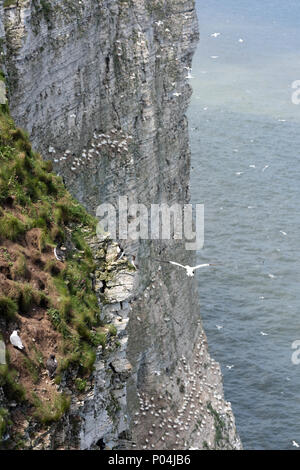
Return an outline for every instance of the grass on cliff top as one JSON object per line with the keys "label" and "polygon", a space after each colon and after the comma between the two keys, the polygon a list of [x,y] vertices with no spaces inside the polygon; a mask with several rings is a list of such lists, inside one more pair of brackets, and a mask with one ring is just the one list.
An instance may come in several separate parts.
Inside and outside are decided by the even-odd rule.
{"label": "grass on cliff top", "polygon": [[[100,323],[98,301],[92,285],[91,275],[95,268],[86,237],[95,233],[96,221],[72,197],[65,188],[61,178],[53,174],[51,162],[43,161],[39,154],[33,152],[27,135],[13,124],[6,105],[0,105],[0,329],[9,349],[9,335],[17,325],[26,344],[26,361],[21,352],[12,350],[7,365],[0,367],[0,384],[7,398],[30,403],[33,416],[43,423],[59,420],[68,407],[69,401],[57,392],[45,399],[39,391],[39,384],[45,371],[45,363],[54,345],[59,364],[57,382],[58,384],[63,373],[68,379],[68,386],[72,386],[67,371],[75,368],[79,377],[86,378],[92,373],[95,356],[95,347],[106,342],[106,331]],[[69,245],[65,262],[56,261],[53,250],[59,244]],[[8,419],[5,411],[0,412],[0,430],[2,435]],[[30,333],[33,320],[35,327],[34,339]],[[32,392],[37,383],[37,393]]]}

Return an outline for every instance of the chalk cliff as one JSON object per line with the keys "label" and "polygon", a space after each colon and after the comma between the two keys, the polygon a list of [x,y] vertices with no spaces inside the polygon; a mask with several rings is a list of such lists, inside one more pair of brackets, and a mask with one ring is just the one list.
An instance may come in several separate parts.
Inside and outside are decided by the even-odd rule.
{"label": "chalk cliff", "polygon": [[[128,201],[147,205],[164,202],[185,204],[189,202],[190,156],[186,112],[191,94],[187,75],[198,39],[198,27],[193,0],[50,0],[22,0],[1,8],[0,32],[4,54],[11,114],[19,126],[27,130],[34,147],[47,159],[51,159],[56,173],[62,175],[70,192],[94,215],[99,203],[108,202],[117,205],[119,195],[128,196]],[[185,250],[184,242],[176,240],[134,241],[120,240],[120,244],[127,254],[135,254],[138,268],[132,283],[128,274],[104,284],[108,300],[103,312],[118,328],[118,334],[122,347],[107,360],[97,353],[93,387],[59,424],[60,433],[53,439],[53,427],[33,444],[33,448],[100,448],[179,449],[202,448],[241,449],[230,404],[224,400],[220,367],[210,356],[200,317],[196,282],[180,270],[154,260],[174,259],[185,264],[194,264],[194,253]],[[107,411],[107,396],[113,392],[116,406]],[[76,427],[70,416],[79,416]]]}

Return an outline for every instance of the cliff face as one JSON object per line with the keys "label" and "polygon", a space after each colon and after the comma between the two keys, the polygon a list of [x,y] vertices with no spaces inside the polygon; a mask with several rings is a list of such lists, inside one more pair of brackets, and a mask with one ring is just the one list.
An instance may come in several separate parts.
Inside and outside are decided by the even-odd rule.
{"label": "cliff face", "polygon": [[[27,130],[35,148],[53,161],[56,172],[63,176],[69,190],[92,214],[101,202],[117,203],[119,195],[127,195],[129,203],[188,203],[190,160],[186,111],[191,93],[186,77],[198,39],[197,22],[193,0],[88,0],[79,3],[72,0],[53,0],[49,3],[28,0],[0,11],[5,28],[6,68],[9,86],[11,112],[18,125]],[[240,448],[230,404],[224,401],[220,368],[210,357],[199,314],[196,282],[167,264],[159,264],[153,259],[170,260],[192,264],[194,255],[186,250],[182,241],[143,241],[121,241],[124,251],[137,256],[139,270],[124,299],[118,290],[114,297],[109,285],[105,287],[110,298],[106,314],[124,317],[125,322],[129,321],[121,357],[121,372],[131,365],[131,375],[127,382],[126,397],[121,397],[122,405],[115,412],[116,425],[104,426],[101,390],[95,387],[81,411],[82,420],[77,431],[80,437],[77,447],[92,448],[101,441],[104,445],[159,449],[208,448]],[[104,381],[107,376],[99,358],[96,364],[95,376]],[[71,425],[67,423],[58,447],[67,447],[66,435]]]}

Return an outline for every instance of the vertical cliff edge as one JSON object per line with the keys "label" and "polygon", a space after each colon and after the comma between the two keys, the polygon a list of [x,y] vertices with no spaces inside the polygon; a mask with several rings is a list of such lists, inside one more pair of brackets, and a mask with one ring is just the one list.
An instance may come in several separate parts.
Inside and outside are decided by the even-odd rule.
{"label": "vertical cliff edge", "polygon": [[[17,125],[28,132],[34,149],[40,152],[44,159],[52,161],[55,173],[61,176],[70,192],[93,216],[99,203],[111,203],[117,206],[119,196],[127,196],[129,203],[151,204],[164,202],[185,204],[189,202],[190,156],[186,112],[191,94],[187,75],[198,39],[198,27],[193,0],[20,0],[0,2],[0,50],[7,83],[10,111]],[[31,448],[57,448],[102,449],[106,448],[171,449],[241,449],[241,443],[237,433],[230,403],[224,399],[220,366],[210,357],[205,334],[201,323],[196,281],[162,261],[171,259],[193,265],[195,255],[186,249],[182,240],[119,240],[124,254],[136,256],[137,271],[118,263],[119,246],[110,240],[92,238],[89,242],[96,265],[94,290],[98,293],[103,323],[115,325],[118,343],[105,353],[98,347],[95,366],[88,390],[75,398],[71,396],[71,408],[60,421],[40,431],[30,442]],[[103,276],[103,261],[109,275]]]}

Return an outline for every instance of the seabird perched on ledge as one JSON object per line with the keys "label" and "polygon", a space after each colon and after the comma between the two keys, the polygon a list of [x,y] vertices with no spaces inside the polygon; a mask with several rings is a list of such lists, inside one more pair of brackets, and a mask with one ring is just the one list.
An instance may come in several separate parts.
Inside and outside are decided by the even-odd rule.
{"label": "seabird perched on ledge", "polygon": [[[204,264],[202,264],[192,267],[188,265],[183,265],[179,263],[172,261],[163,261],[164,263],[168,263],[173,265],[178,266],[186,270],[186,273],[188,277],[194,277],[195,271],[198,269],[211,266],[215,266],[215,264],[208,263]],[[155,261],[159,261],[160,263],[160,259]]]}
{"label": "seabird perched on ledge", "polygon": [[136,259],[136,256],[131,254],[130,254],[126,256],[130,264],[137,270],[139,269],[139,266],[135,263]]}
{"label": "seabird perched on ledge", "polygon": [[49,377],[52,378],[54,377],[56,372],[57,366],[58,364],[54,354],[51,354],[46,363],[46,367],[48,371]]}
{"label": "seabird perched on ledge", "polygon": [[66,251],[65,247],[55,247],[54,249],[54,253],[56,260],[61,261],[59,262],[64,262],[65,260],[65,254],[64,252]]}
{"label": "seabird perched on ledge", "polygon": [[14,330],[11,335],[10,337],[10,341],[12,345],[16,348],[20,350],[24,349],[24,346],[18,333],[19,333],[19,330]]}

